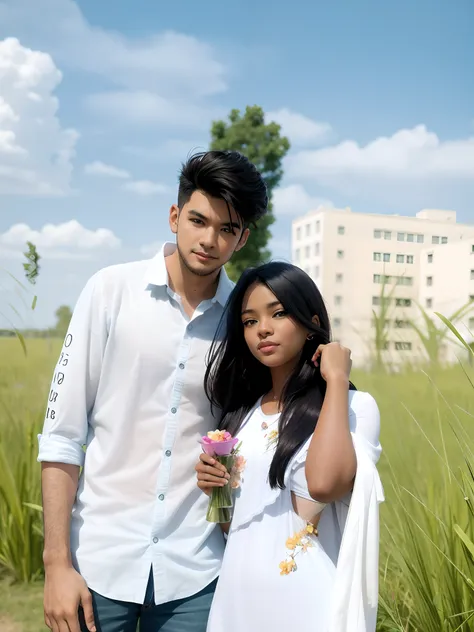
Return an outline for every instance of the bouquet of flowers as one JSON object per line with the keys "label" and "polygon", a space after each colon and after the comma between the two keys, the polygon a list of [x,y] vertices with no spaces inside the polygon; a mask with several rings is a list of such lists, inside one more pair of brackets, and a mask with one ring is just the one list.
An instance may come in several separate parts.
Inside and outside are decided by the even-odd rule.
{"label": "bouquet of flowers", "polygon": [[[234,438],[230,433],[224,430],[215,430],[207,433],[207,435],[202,437],[200,441],[203,451],[214,458],[219,462],[226,467],[227,471],[231,473],[234,467],[234,463],[239,449],[238,438]],[[210,498],[206,517],[207,521],[215,523],[223,523],[230,522],[232,515],[231,511],[233,506],[232,489],[236,486],[229,483],[227,485],[213,488]]]}

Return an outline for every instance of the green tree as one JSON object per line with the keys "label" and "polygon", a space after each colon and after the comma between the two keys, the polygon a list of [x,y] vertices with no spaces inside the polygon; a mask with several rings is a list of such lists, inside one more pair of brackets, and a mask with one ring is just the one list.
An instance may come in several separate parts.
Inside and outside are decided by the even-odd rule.
{"label": "green tree", "polygon": [[70,307],[63,305],[58,308],[55,313],[56,319],[56,324],[54,329],[54,333],[59,337],[64,338],[67,332],[71,318],[72,318],[72,312]]}
{"label": "green tree", "polygon": [[269,198],[268,214],[258,222],[258,226],[252,230],[247,246],[233,256],[232,262],[228,264],[228,273],[235,281],[247,267],[257,265],[267,260],[270,256],[267,246],[271,234],[269,229],[274,220],[271,200],[274,189],[278,186],[283,174],[282,161],[290,147],[289,139],[281,135],[281,126],[274,122],[266,123],[263,108],[256,106],[247,106],[244,115],[237,109],[233,109],[230,113],[227,121],[221,120],[213,122],[211,130],[211,143],[210,148],[214,150],[236,150],[245,155],[259,170],[267,186]]}

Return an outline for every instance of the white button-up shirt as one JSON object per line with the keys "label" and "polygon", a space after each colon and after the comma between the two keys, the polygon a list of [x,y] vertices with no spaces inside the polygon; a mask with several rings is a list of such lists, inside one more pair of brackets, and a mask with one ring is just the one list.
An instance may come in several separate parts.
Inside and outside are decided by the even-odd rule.
{"label": "white button-up shirt", "polygon": [[216,426],[203,387],[205,358],[233,284],[222,269],[215,298],[201,302],[190,319],[185,313],[180,298],[169,287],[165,259],[176,246],[167,243],[154,260],[113,266],[100,271],[90,279],[78,300],[52,381],[43,433],[39,437],[39,461],[67,463],[83,466],[71,521],[71,549],[74,563],[90,588],[108,598],[142,604],[152,566],[156,605],[193,595],[213,581],[219,573],[224,545],[221,530],[205,520],[208,498],[197,488],[194,468],[200,453],[199,438]]}

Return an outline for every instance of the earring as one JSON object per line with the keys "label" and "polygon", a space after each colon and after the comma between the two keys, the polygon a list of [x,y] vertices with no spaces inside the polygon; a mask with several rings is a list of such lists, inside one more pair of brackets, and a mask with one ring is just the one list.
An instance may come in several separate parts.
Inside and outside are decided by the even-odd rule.
{"label": "earring", "polygon": [[312,334],[308,334],[307,339],[309,341],[313,340],[315,336],[315,334],[311,333]]}

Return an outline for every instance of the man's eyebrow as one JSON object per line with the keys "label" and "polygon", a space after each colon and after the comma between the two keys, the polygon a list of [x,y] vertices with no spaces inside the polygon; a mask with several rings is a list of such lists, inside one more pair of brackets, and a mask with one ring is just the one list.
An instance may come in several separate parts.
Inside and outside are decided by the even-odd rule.
{"label": "man's eyebrow", "polygon": [[[190,210],[189,209],[188,214],[196,217],[203,220],[208,220],[208,218],[203,214],[198,211],[194,210]],[[242,227],[239,223],[231,221],[227,222],[223,222],[221,226],[231,227],[239,230]]]}

